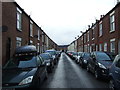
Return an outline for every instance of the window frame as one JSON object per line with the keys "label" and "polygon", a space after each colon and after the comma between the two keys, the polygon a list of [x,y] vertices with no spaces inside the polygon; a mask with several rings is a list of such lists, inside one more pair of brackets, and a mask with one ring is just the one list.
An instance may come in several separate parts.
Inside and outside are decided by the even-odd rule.
{"label": "window frame", "polygon": [[18,47],[22,46],[22,38],[20,37],[16,37],[16,47]]}
{"label": "window frame", "polygon": [[16,10],[17,9],[16,15],[17,13],[16,18],[16,22],[17,20],[16,24],[17,30],[22,31],[22,12],[17,6]]}
{"label": "window frame", "polygon": [[33,23],[30,19],[30,36],[33,37]]}
{"label": "window frame", "polygon": [[[114,53],[115,53],[115,37],[114,39],[110,39],[110,51]],[[113,48],[112,44],[113,46],[113,41],[114,43],[114,50]]]}
{"label": "window frame", "polygon": [[103,34],[103,27],[102,20],[99,24],[99,36],[100,38]]}
{"label": "window frame", "polygon": [[115,11],[113,11],[110,15],[110,33],[115,31]]}

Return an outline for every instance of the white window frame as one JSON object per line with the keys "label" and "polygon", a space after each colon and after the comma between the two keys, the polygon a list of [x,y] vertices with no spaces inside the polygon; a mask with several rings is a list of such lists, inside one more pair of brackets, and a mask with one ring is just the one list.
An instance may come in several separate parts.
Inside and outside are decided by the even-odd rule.
{"label": "white window frame", "polygon": [[86,43],[86,34],[84,34],[84,43]]}
{"label": "white window frame", "polygon": [[89,40],[90,37],[89,32],[88,30],[87,36],[87,40],[89,43],[90,38]]}
{"label": "white window frame", "polygon": [[93,26],[92,29],[92,40],[96,39],[95,38],[95,27],[97,26]]}
{"label": "white window frame", "polygon": [[17,29],[20,31],[22,31],[22,12],[17,6]]}
{"label": "white window frame", "polygon": [[103,27],[102,20],[99,24],[99,36],[100,38],[103,34]]}
{"label": "white window frame", "polygon": [[[115,38],[110,40],[110,51],[115,53]],[[114,42],[114,46],[113,46],[113,42]],[[114,48],[113,48],[114,47]]]}
{"label": "white window frame", "polygon": [[99,51],[102,51],[102,44],[99,44]]}
{"label": "white window frame", "polygon": [[114,32],[115,30],[115,11],[113,11],[110,15],[110,32]]}
{"label": "white window frame", "polygon": [[107,51],[107,43],[105,41],[104,46],[104,51]]}
{"label": "white window frame", "polygon": [[22,38],[18,37],[16,37],[16,47],[20,47],[22,44]]}
{"label": "white window frame", "polygon": [[38,28],[38,40],[40,40],[40,30]]}
{"label": "white window frame", "polygon": [[37,51],[40,52],[40,45],[41,44],[37,43]]}
{"label": "white window frame", "polygon": [[96,45],[96,51],[98,51],[98,45]]}
{"label": "white window frame", "polygon": [[30,19],[30,36],[33,37],[33,23]]}

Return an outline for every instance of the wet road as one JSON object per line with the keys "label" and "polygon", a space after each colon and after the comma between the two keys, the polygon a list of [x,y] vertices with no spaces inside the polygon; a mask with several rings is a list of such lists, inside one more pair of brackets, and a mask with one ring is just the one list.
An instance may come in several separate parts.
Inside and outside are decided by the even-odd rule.
{"label": "wet road", "polygon": [[74,62],[74,60],[72,60],[64,53],[62,53],[60,59],[58,63],[59,64],[55,66],[57,67],[55,67],[53,72],[49,74],[48,78],[41,86],[41,88],[108,88],[108,82],[106,81],[100,80],[96,80],[93,74],[89,73],[84,69],[82,69],[79,65]]}

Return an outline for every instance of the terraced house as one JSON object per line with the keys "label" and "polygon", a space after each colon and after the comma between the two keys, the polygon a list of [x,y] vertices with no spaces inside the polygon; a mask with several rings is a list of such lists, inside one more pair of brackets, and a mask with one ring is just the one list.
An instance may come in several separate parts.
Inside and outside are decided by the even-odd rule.
{"label": "terraced house", "polygon": [[94,22],[91,26],[89,26],[88,30],[87,30],[83,33],[82,34],[76,41],[77,43],[77,51],[83,51],[87,52],[98,51],[104,51],[113,52],[117,54],[120,53],[120,2],[118,2],[116,6],[105,15],[101,15],[101,16],[100,20],[96,20],[95,24]]}
{"label": "terraced house", "polygon": [[17,47],[31,44],[35,45],[39,53],[45,52],[43,51],[45,50],[54,48],[57,49],[57,45],[54,41],[50,39],[48,35],[40,28],[42,27],[39,27],[27,13],[15,2],[2,2],[2,33],[2,63],[3,65],[13,56],[14,52]]}

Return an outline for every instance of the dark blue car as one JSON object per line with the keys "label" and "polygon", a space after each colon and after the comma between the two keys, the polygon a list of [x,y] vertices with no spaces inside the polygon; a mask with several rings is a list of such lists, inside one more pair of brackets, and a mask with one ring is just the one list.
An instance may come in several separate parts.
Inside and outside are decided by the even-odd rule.
{"label": "dark blue car", "polygon": [[117,58],[115,58],[113,63],[110,69],[109,76],[110,74],[110,78],[109,87],[114,90],[119,90],[120,88],[120,54],[115,57]]}
{"label": "dark blue car", "polygon": [[34,46],[28,45],[30,46],[23,46],[18,48],[15,53],[14,57],[10,59],[3,68],[2,73],[2,87],[3,89],[14,88],[26,88],[30,87],[39,88],[42,81],[46,78],[47,78],[47,75],[46,66],[43,59],[37,54],[37,51],[35,46]]}

